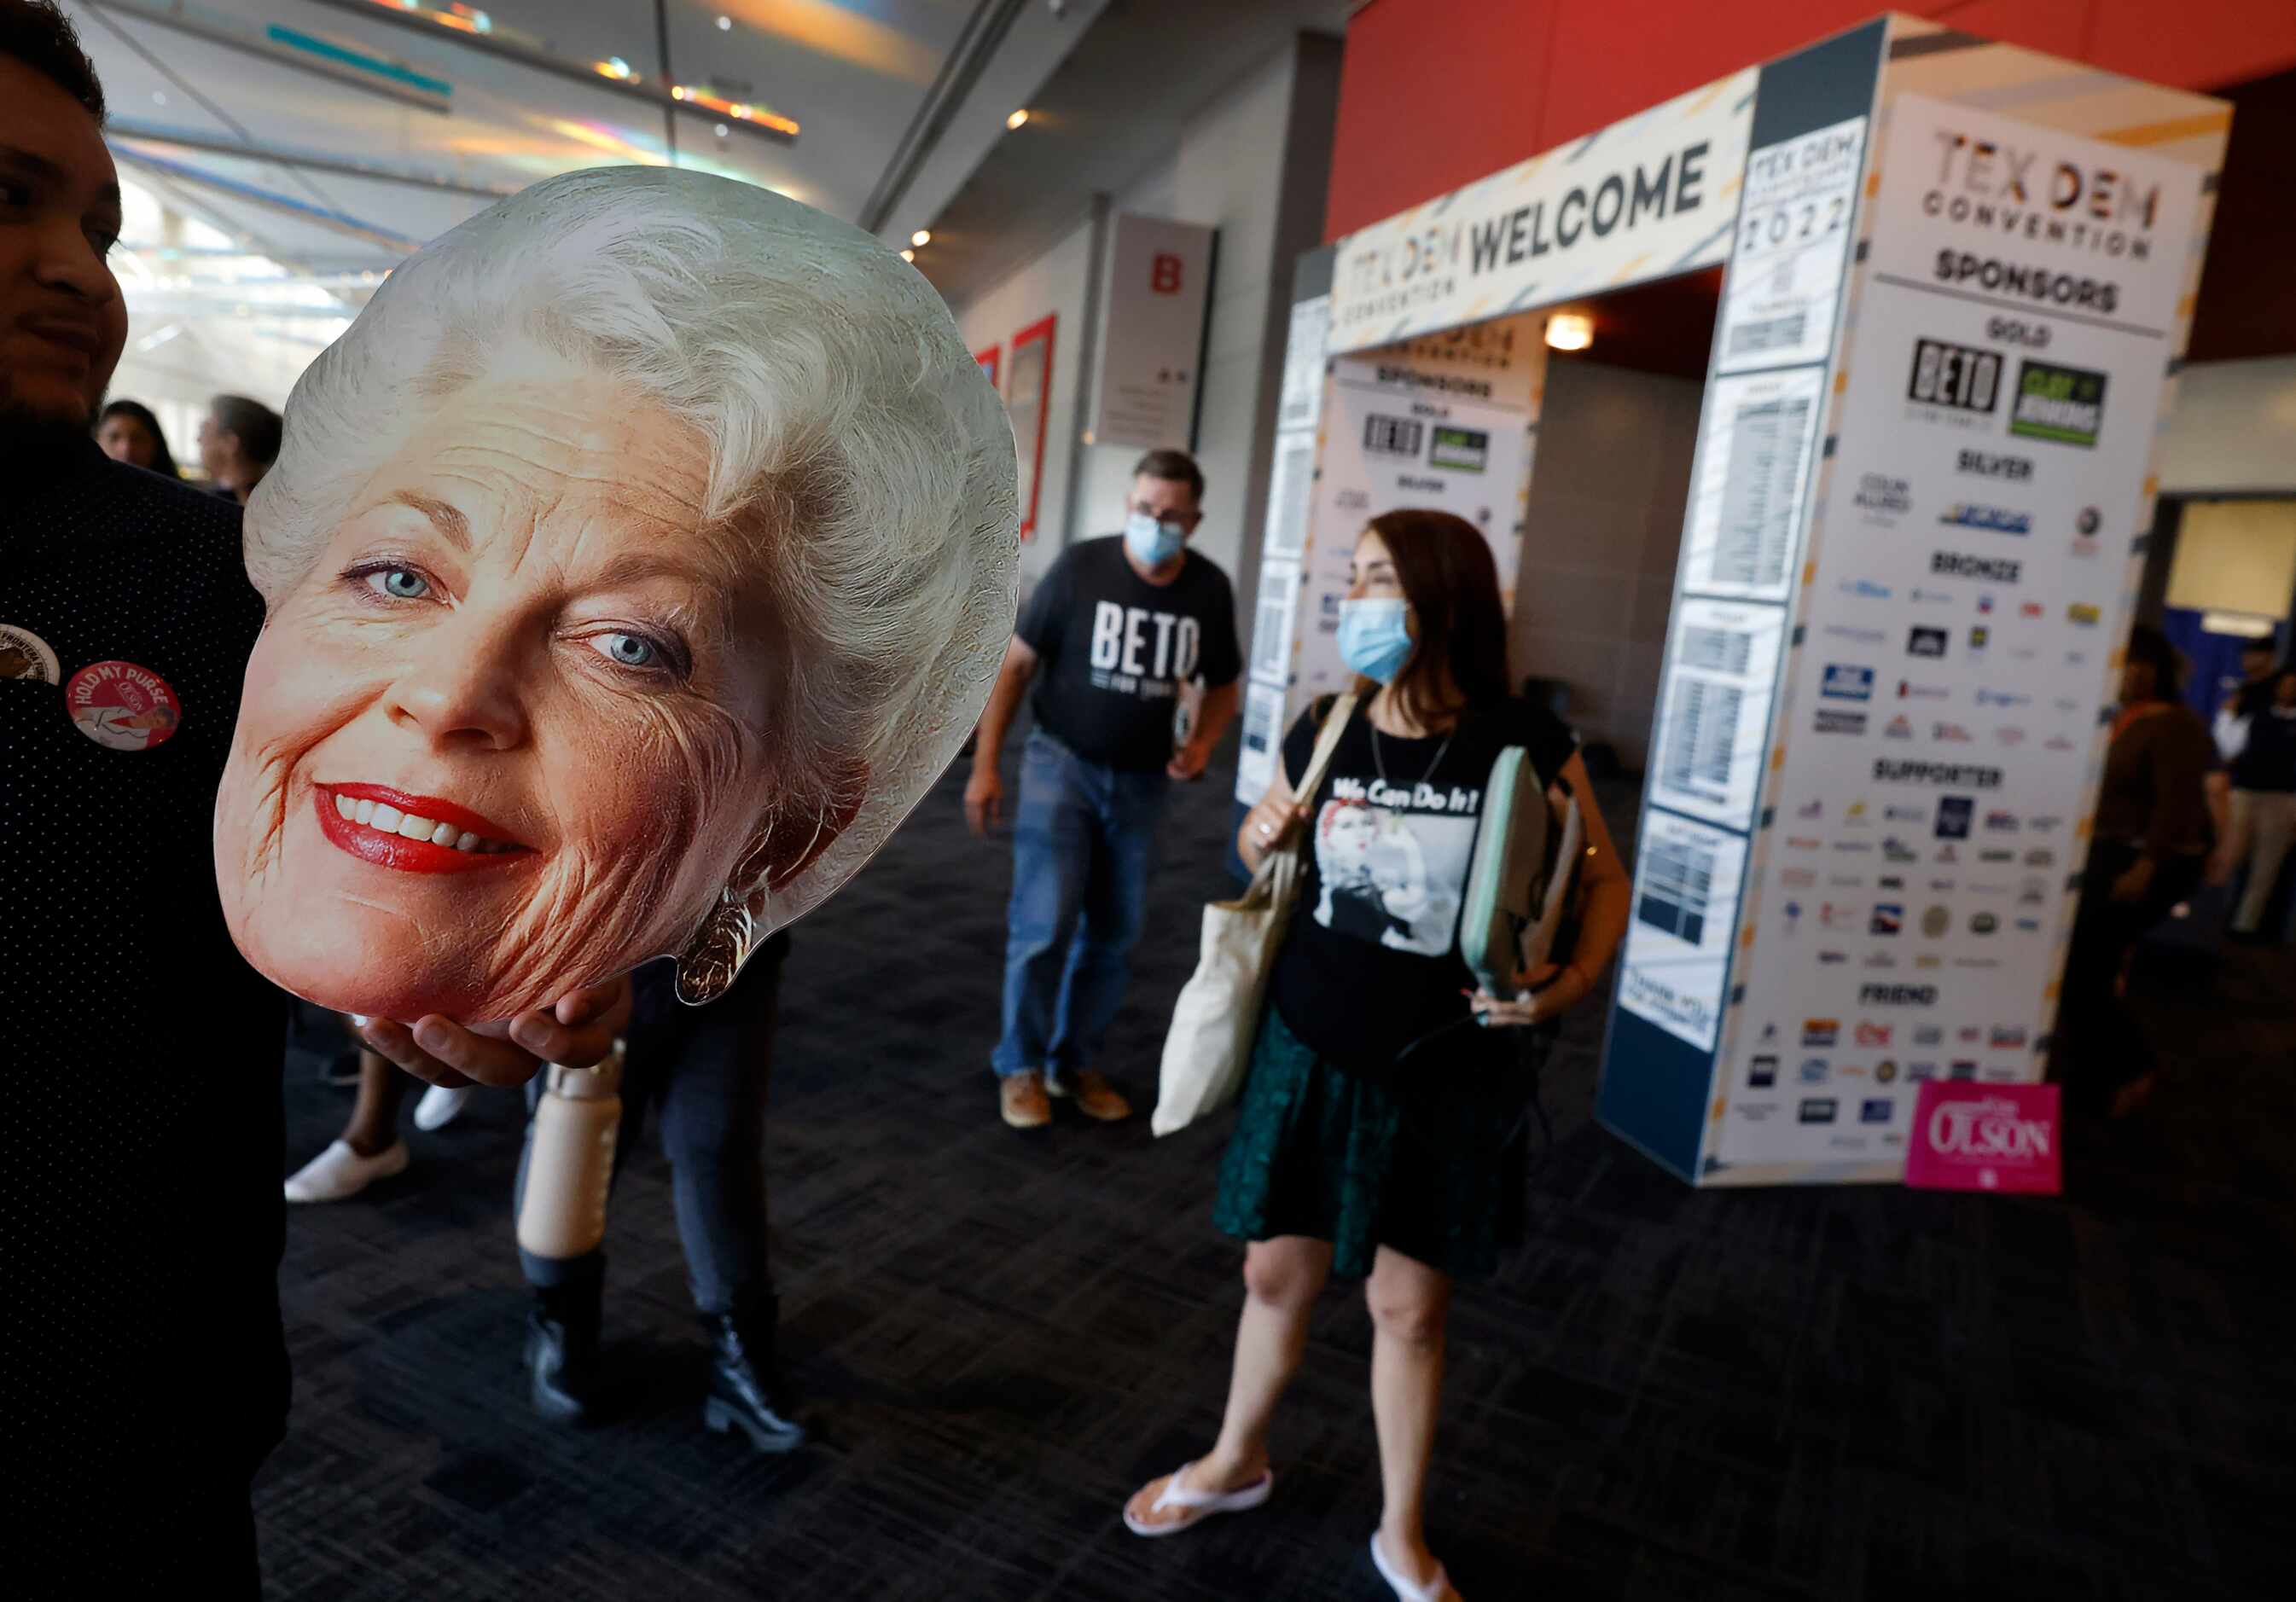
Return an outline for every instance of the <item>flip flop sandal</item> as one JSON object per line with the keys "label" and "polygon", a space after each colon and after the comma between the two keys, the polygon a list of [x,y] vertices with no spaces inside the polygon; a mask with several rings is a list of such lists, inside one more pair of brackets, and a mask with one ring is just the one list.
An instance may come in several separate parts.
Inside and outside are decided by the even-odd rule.
{"label": "flip flop sandal", "polygon": [[1134,1533],[1144,1537],[1159,1537],[1177,1533],[1215,1514],[1247,1511],[1263,1506],[1272,1492],[1274,1475],[1270,1468],[1251,1484],[1233,1492],[1214,1492],[1185,1488],[1180,1482],[1191,1463],[1172,1474],[1151,1507],[1152,1513],[1179,1508],[1186,1516],[1168,1523],[1151,1524],[1136,1519],[1128,1505],[1124,1514],[1124,1523]]}
{"label": "flip flop sandal", "polygon": [[1401,1602],[1440,1602],[1458,1595],[1450,1587],[1447,1572],[1439,1565],[1431,1582],[1424,1587],[1414,1584],[1392,1565],[1383,1552],[1378,1535],[1375,1532],[1371,1540],[1371,1552],[1376,1569]]}

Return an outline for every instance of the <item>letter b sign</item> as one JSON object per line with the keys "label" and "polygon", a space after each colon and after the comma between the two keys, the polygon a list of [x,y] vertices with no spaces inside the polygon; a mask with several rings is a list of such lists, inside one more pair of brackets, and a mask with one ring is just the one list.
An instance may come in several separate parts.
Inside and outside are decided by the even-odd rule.
{"label": "letter b sign", "polygon": [[1177,255],[1160,252],[1154,255],[1152,264],[1151,286],[1152,292],[1161,295],[1178,294],[1182,288],[1183,266],[1182,258]]}

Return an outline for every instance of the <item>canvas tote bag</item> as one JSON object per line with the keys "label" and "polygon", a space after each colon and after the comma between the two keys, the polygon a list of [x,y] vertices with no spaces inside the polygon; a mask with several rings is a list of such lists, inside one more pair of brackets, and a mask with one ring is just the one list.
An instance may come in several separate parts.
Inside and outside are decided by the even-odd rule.
{"label": "canvas tote bag", "polygon": [[[1199,967],[1180,993],[1162,1056],[1158,1101],[1151,1123],[1155,1136],[1169,1135],[1224,1106],[1238,1093],[1248,1068],[1267,980],[1296,901],[1308,830],[1296,826],[1266,851],[1248,888],[1239,899],[1209,904],[1204,911]],[[1325,717],[1308,768],[1294,794],[1309,803],[1321,787],[1337,743],[1351,718],[1357,698],[1351,692],[1340,697]]]}

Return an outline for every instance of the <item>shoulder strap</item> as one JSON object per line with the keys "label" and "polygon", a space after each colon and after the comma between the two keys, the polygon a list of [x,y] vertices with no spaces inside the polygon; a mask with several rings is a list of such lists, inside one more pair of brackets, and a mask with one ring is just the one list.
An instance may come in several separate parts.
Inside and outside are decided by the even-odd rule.
{"label": "shoulder strap", "polygon": [[1340,740],[1351,719],[1357,702],[1355,692],[1349,691],[1338,697],[1324,721],[1308,768],[1300,785],[1294,791],[1295,797],[1304,802],[1311,801],[1322,784]]}

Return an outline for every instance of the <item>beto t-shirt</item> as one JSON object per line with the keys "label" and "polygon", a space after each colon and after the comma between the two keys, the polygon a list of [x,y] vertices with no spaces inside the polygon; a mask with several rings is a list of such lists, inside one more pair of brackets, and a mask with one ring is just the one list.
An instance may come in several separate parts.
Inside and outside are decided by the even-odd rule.
{"label": "beto t-shirt", "polygon": [[1201,675],[1207,688],[1221,688],[1239,677],[1242,666],[1229,580],[1211,560],[1191,551],[1172,583],[1159,586],[1141,578],[1128,559],[1121,535],[1084,541],[1063,552],[1033,593],[1015,632],[1039,657],[1033,709],[1039,726],[1079,756],[1121,770],[1161,771],[1172,757],[1178,686]]}
{"label": "beto t-shirt", "polygon": [[[1488,781],[1501,749],[1521,745],[1549,789],[1577,748],[1569,727],[1532,702],[1511,699],[1467,714],[1449,736],[1407,740],[1375,733],[1361,705],[1341,737],[1309,813],[1310,841],[1298,902],[1271,979],[1270,996],[1289,1029],[1320,1056],[1345,1069],[1381,1075],[1412,1040],[1467,1012],[1474,978],[1457,952],[1458,924]],[[1286,774],[1305,774],[1329,700],[1319,701],[1293,723],[1283,746]]]}

